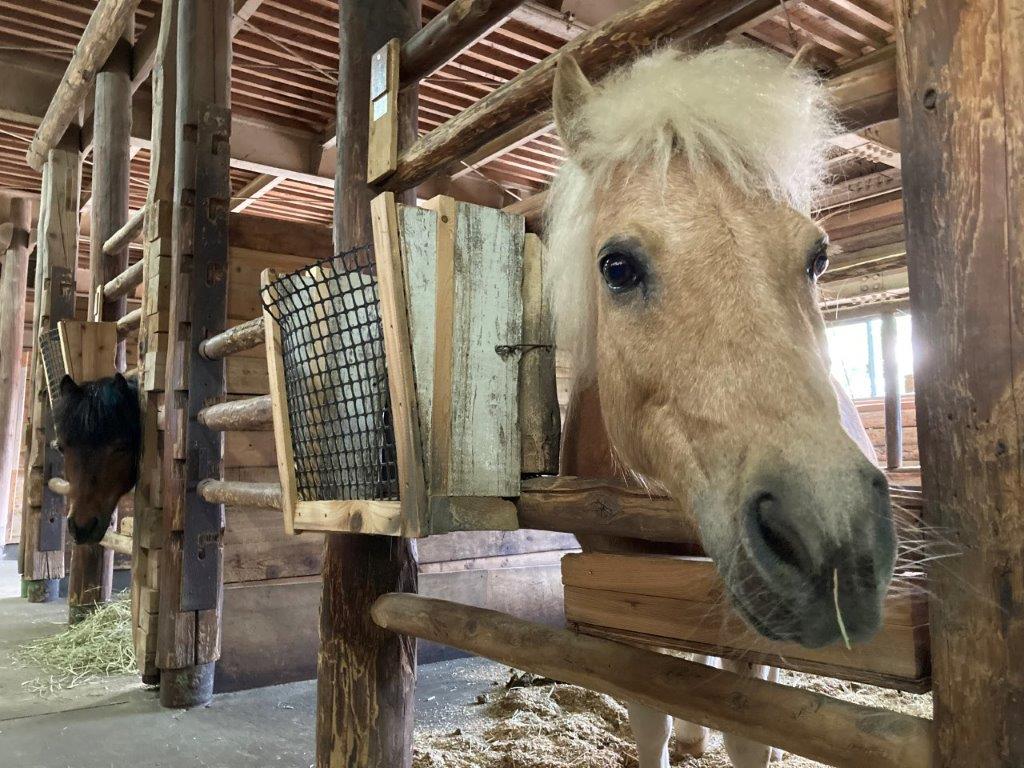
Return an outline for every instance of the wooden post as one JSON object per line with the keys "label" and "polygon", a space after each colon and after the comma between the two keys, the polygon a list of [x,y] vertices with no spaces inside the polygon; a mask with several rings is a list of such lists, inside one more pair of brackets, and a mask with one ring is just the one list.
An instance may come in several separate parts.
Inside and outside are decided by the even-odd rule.
{"label": "wooden post", "polygon": [[[103,301],[103,286],[127,268],[127,246],[111,256],[104,253],[103,244],[126,223],[128,218],[131,118],[130,68],[131,64],[131,23],[125,35],[115,45],[110,57],[96,76],[95,92],[90,264],[89,318],[115,322],[125,313],[126,297]],[[79,622],[98,606],[110,600],[113,575],[114,552],[97,544],[73,544],[68,586],[69,620],[72,625]],[[115,360],[116,370],[125,371],[125,345],[122,340],[117,346]],[[110,525],[115,531],[117,518],[115,513]]]}
{"label": "wooden post", "polygon": [[166,382],[167,339],[169,324],[169,295],[174,177],[174,154],[176,90],[176,40],[177,0],[163,0],[152,77],[152,113],[149,185],[143,233],[143,275],[142,318],[139,330],[139,373],[143,434],[139,479],[135,487],[132,586],[132,599],[135,652],[143,682],[150,684],[160,683],[160,674],[156,662],[159,626],[159,599],[151,599],[160,589],[160,562],[164,540],[162,489],[162,430],[157,417]]}
{"label": "wooden post", "polygon": [[885,387],[884,403],[886,449],[886,466],[890,469],[897,469],[903,465],[903,441],[902,404],[900,391],[899,366],[897,355],[897,329],[894,315],[890,312],[882,315],[881,322],[882,364]]}
{"label": "wooden post", "polygon": [[18,197],[11,200],[11,222],[13,226],[11,241],[0,267],[0,489],[0,532],[5,531],[8,517],[11,512],[9,508],[10,494],[5,483],[12,478],[11,470],[18,466],[21,444],[23,414],[20,392],[24,384],[25,374],[21,361],[24,331],[32,205],[30,200]]}
{"label": "wooden post", "polygon": [[1022,420],[1024,349],[1024,205],[1024,58],[1020,54],[1024,33],[1024,17],[1018,4],[993,0],[900,0],[896,6],[906,236],[916,352],[915,375],[926,522],[956,543],[955,556],[933,562],[929,575],[937,766],[1024,766],[1024,525],[1024,424]]}
{"label": "wooden post", "polygon": [[222,436],[197,422],[198,414],[208,402],[223,395],[223,362],[207,360],[198,353],[201,341],[225,330],[230,186],[229,172],[231,21],[231,0],[180,0],[178,5],[174,199],[172,232],[171,291],[168,349],[173,351],[167,368],[163,499],[164,519],[157,660],[161,677],[161,704],[167,707],[191,707],[206,704],[212,696],[214,665],[220,654],[222,587],[223,507],[204,500],[196,488],[201,480],[221,477]]}
{"label": "wooden post", "polygon": [[[328,534],[322,574],[323,590],[320,619],[321,644],[318,657],[317,768],[401,768],[411,764],[415,671],[415,641],[377,628],[370,616],[370,607],[379,595],[394,591],[416,591],[417,567],[413,542],[402,538],[364,534]],[[334,227],[335,251],[340,252],[372,242],[370,203],[373,195],[366,182],[371,55],[392,38],[408,39],[419,27],[419,0],[348,0],[339,5],[340,47]],[[400,143],[415,139],[415,89],[409,89],[401,104]]]}
{"label": "wooden post", "polygon": [[71,131],[57,148],[50,150],[44,167],[38,220],[37,259],[34,286],[35,311],[30,375],[31,429],[23,496],[20,565],[28,599],[37,603],[57,599],[58,580],[64,576],[64,525],[63,502],[45,486],[60,464],[60,455],[49,445],[47,437],[52,431],[49,404],[39,351],[38,337],[41,331],[55,329],[59,321],[74,318],[74,276],[77,263],[81,173],[81,158],[77,143],[77,131]]}

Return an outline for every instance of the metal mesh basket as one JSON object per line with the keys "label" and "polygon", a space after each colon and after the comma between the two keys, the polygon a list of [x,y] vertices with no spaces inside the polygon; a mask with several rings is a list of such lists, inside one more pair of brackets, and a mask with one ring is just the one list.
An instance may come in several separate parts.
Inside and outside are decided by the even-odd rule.
{"label": "metal mesh basket", "polygon": [[51,407],[60,396],[60,382],[67,373],[62,351],[62,345],[59,330],[55,328],[40,333],[40,353],[43,366],[49,400]]}
{"label": "metal mesh basket", "polygon": [[397,463],[394,434],[391,422],[386,362],[372,247],[362,247],[281,277],[262,289],[263,304],[280,326],[285,392],[295,463],[296,490],[299,500],[396,500],[398,496]]}

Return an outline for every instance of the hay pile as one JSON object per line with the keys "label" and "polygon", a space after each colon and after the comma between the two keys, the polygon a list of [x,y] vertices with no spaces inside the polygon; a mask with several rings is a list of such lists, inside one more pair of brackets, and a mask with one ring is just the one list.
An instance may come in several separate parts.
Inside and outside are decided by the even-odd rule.
{"label": "hay pile", "polygon": [[414,750],[413,768],[637,768],[636,752],[632,742],[625,708],[609,697],[574,686],[541,681],[537,684],[517,685],[522,676],[513,674],[511,685],[489,696],[481,696],[478,706],[486,707],[484,725],[465,732],[461,729],[445,733],[420,733]]}
{"label": "hay pile", "polygon": [[80,623],[54,635],[37,639],[18,648],[14,654],[15,661],[25,666],[41,667],[45,674],[23,684],[30,690],[41,695],[45,695],[95,682],[112,675],[135,674],[137,670],[132,634],[131,604],[125,594],[100,607]]}
{"label": "hay pile", "polygon": [[[454,730],[418,731],[413,762],[414,768],[637,768],[637,758],[625,708],[610,697],[573,686],[527,677],[514,671],[504,687],[478,699],[478,704],[469,706],[483,708],[483,718],[466,718],[473,724]],[[931,715],[931,696],[908,694],[861,684],[782,671],[780,683],[810,689],[856,703],[927,717]],[[672,768],[732,768],[718,734],[713,732],[703,758],[677,757],[672,760]],[[781,762],[771,763],[776,768],[818,768],[820,764],[788,753]]]}

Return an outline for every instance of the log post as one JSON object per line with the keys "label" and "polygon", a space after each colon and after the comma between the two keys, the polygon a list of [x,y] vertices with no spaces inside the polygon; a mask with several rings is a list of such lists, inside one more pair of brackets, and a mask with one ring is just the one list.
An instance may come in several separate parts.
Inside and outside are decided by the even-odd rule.
{"label": "log post", "polygon": [[18,197],[11,200],[11,222],[13,226],[11,241],[0,266],[0,537],[6,529],[8,517],[11,513],[9,506],[11,495],[6,484],[12,477],[12,470],[18,466],[21,447],[22,425],[24,415],[21,394],[25,379],[22,356],[25,317],[32,205],[30,200]]}
{"label": "log post", "polygon": [[884,396],[885,435],[886,445],[886,466],[890,469],[897,469],[903,465],[903,439],[902,406],[899,378],[900,374],[897,353],[897,331],[895,317],[891,311],[881,316],[882,365],[885,389]]}
{"label": "log post", "polygon": [[221,477],[222,436],[197,422],[202,407],[223,395],[223,362],[204,359],[197,351],[201,342],[225,328],[230,184],[229,170],[231,25],[231,0],[179,0],[177,32],[177,85],[175,123],[175,159],[170,308],[168,349],[174,351],[167,365],[163,501],[164,516],[157,663],[160,669],[160,697],[162,706],[180,708],[204,705],[212,696],[214,665],[220,654],[222,588],[223,506],[205,501],[197,490],[200,480]]}
{"label": "log post", "polygon": [[[105,64],[96,76],[95,89],[92,195],[90,251],[90,297],[89,318],[116,322],[125,312],[126,300],[124,296],[108,301],[103,300],[103,286],[127,269],[127,247],[110,255],[104,253],[103,244],[124,225],[128,218],[131,120],[131,99],[130,82],[132,25],[128,24],[126,36],[118,40]],[[69,620],[71,624],[78,623],[98,606],[111,600],[114,552],[97,544],[73,544],[68,586]],[[122,340],[117,346],[115,365],[117,370],[125,371],[125,344]],[[115,531],[117,518],[115,513],[110,525]]]}
{"label": "log post", "polygon": [[955,541],[957,555],[933,562],[929,575],[936,766],[1024,766],[1024,453],[1024,423],[1022,419],[1024,352],[1024,205],[1024,58],[1020,54],[1024,33],[1024,17],[1016,4],[990,0],[898,0],[896,10],[906,236],[915,342],[915,377],[926,523]]}
{"label": "log post", "polygon": [[[415,674],[415,640],[379,629],[370,618],[370,608],[379,595],[395,591],[416,591],[417,569],[414,544],[406,539],[364,534],[328,534],[322,574],[323,590],[320,619],[320,648],[318,656],[317,768],[402,768],[411,764]],[[339,5],[340,47],[334,223],[335,252],[340,252],[373,242],[369,205],[373,195],[366,182],[371,55],[393,38],[408,39],[419,27],[419,0],[348,0]],[[415,139],[415,89],[409,89],[401,102],[400,143]]]}
{"label": "log post", "polygon": [[58,598],[58,580],[64,576],[64,504],[62,499],[47,488],[48,479],[59,474],[62,459],[48,441],[52,428],[48,398],[38,342],[40,332],[55,329],[59,321],[74,318],[74,276],[77,263],[81,174],[81,158],[77,143],[77,131],[69,131],[66,139],[49,152],[43,171],[38,227],[36,272],[33,285],[35,306],[29,392],[31,429],[23,495],[20,567],[28,599],[33,602],[47,602]]}

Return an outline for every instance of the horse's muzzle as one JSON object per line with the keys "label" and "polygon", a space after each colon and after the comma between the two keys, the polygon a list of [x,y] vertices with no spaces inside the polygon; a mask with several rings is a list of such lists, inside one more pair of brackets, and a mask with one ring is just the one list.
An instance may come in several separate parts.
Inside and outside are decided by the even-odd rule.
{"label": "horse's muzzle", "polygon": [[68,530],[76,544],[82,544],[97,543],[102,539],[105,532],[100,525],[99,518],[93,516],[85,526],[78,526],[70,515],[67,519]]}

